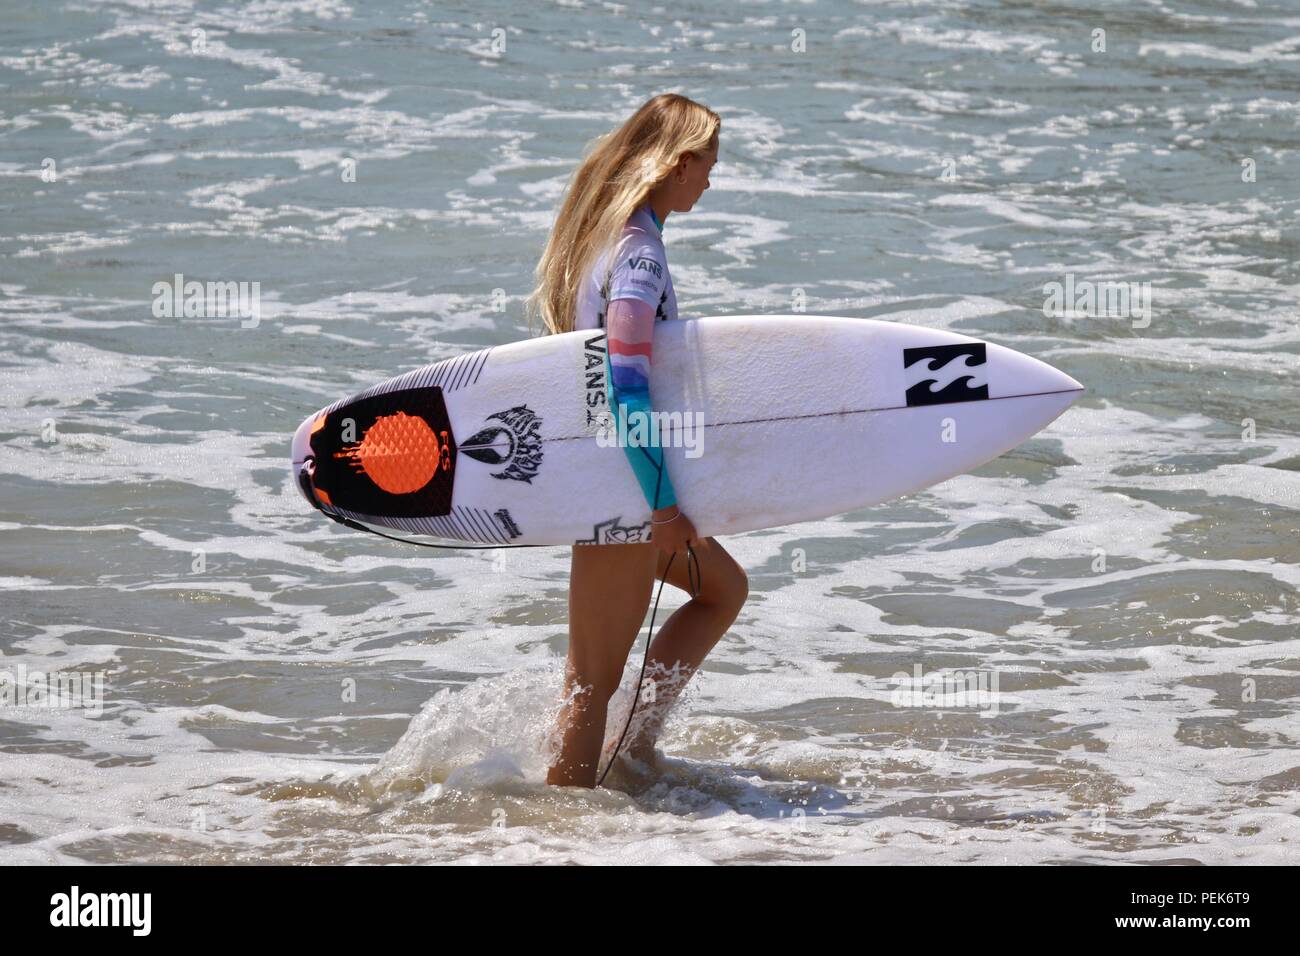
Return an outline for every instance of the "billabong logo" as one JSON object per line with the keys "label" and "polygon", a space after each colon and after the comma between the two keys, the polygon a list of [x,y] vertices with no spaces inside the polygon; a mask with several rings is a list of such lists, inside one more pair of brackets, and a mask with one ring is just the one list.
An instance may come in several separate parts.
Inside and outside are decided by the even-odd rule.
{"label": "billabong logo", "polygon": [[542,461],[542,442],[539,434],[540,418],[523,404],[488,416],[488,421],[499,420],[501,425],[490,425],[482,429],[460,445],[459,450],[473,459],[492,465],[506,465],[502,471],[491,473],[494,478],[517,480],[529,483],[538,472]]}
{"label": "billabong logo", "polygon": [[905,394],[907,407],[988,399],[986,348],[985,343],[973,342],[939,346],[908,348],[903,349]]}

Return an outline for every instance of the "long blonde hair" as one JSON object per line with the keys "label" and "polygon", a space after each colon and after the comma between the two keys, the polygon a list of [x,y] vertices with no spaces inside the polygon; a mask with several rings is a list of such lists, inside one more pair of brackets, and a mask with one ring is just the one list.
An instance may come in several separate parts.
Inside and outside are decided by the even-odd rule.
{"label": "long blonde hair", "polygon": [[629,217],[645,200],[652,189],[666,179],[684,152],[698,153],[709,148],[720,130],[721,118],[711,110],[683,95],[662,93],[646,101],[625,123],[589,144],[587,154],[571,178],[544,251],[535,271],[536,287],[524,302],[530,330],[536,315],[543,319],[546,334],[573,331],[581,281],[601,254],[616,244]]}

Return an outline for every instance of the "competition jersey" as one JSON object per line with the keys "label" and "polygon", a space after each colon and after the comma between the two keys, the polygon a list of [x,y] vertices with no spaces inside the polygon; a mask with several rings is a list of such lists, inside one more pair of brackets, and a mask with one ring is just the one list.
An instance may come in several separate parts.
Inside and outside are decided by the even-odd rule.
{"label": "competition jersey", "polygon": [[612,271],[608,273],[609,287],[605,288],[609,259],[608,253],[599,257],[583,284],[577,303],[574,329],[603,328],[609,302],[619,298],[636,298],[656,308],[656,320],[677,319],[677,304],[661,234],[648,204],[643,204],[629,218],[615,250],[617,257]]}
{"label": "competition jersey", "polygon": [[[649,383],[654,325],[659,321],[677,318],[676,301],[659,226],[648,204],[644,204],[631,215],[612,254],[599,256],[581,288],[575,318],[575,329],[605,328],[610,304],[619,300],[635,300],[620,306],[607,340],[606,368],[608,407],[628,426],[652,412]],[[631,431],[624,450],[651,511],[669,507],[677,502],[660,447],[653,433],[640,445]]]}

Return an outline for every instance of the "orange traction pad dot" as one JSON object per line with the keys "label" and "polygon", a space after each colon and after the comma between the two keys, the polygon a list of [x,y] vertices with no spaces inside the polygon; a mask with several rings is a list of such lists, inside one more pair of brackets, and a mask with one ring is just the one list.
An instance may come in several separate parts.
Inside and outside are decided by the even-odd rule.
{"label": "orange traction pad dot", "polygon": [[392,494],[402,494],[414,492],[427,485],[438,469],[442,449],[436,435],[423,418],[398,412],[377,419],[364,435],[362,441],[336,454],[339,458],[348,458],[381,489]]}

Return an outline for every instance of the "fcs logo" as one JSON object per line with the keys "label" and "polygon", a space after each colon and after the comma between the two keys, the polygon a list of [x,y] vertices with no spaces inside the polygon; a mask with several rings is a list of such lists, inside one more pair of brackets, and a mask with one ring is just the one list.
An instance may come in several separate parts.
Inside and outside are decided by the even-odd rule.
{"label": "fcs logo", "polygon": [[988,399],[986,348],[984,343],[974,342],[940,346],[909,348],[903,350],[904,376],[907,406],[918,406]]}

